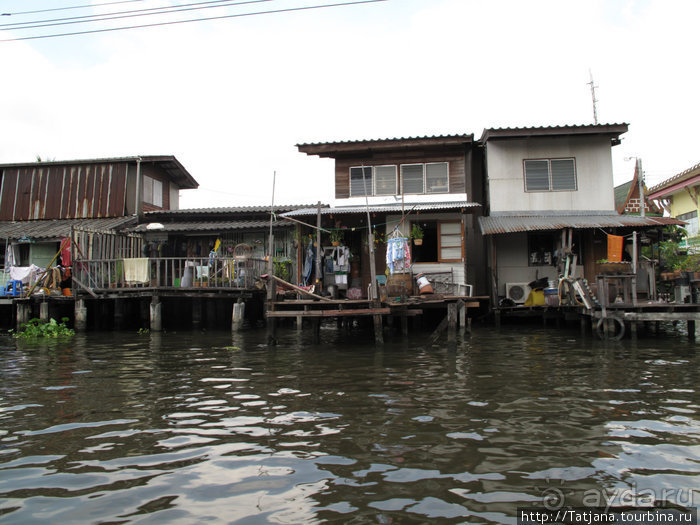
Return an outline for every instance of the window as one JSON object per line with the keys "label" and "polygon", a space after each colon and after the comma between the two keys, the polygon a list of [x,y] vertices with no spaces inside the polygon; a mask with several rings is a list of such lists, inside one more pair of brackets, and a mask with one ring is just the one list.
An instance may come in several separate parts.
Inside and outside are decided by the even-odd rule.
{"label": "window", "polygon": [[461,221],[454,221],[421,220],[416,222],[420,225],[424,233],[423,242],[421,246],[413,245],[412,252],[412,256],[414,263],[458,262],[462,261],[463,253],[463,243]]}
{"label": "window", "polygon": [[374,168],[375,190],[375,195],[396,195],[397,191],[397,171],[396,166],[378,166]]}
{"label": "window", "polygon": [[688,237],[694,237],[698,235],[699,231],[698,215],[697,210],[691,212],[678,215],[676,218],[683,221],[686,221],[685,229],[687,233]]}
{"label": "window", "polygon": [[350,170],[350,196],[357,196],[372,195],[372,167],[352,167]]}
{"label": "window", "polygon": [[400,171],[401,181],[399,190],[399,182],[397,178],[397,165],[389,165],[370,167],[350,167],[350,197],[365,196],[365,181],[367,195],[427,194],[434,193],[449,193],[449,171],[447,162],[436,162],[438,163],[414,164],[400,165]]}
{"label": "window", "polygon": [[555,237],[553,233],[530,233],[528,236],[528,266],[551,266],[554,264],[555,242]]}
{"label": "window", "polygon": [[424,193],[423,174],[423,164],[416,164],[412,165],[401,165],[402,188],[403,194],[420,194]]}
{"label": "window", "polygon": [[537,159],[537,160],[524,160],[525,184],[525,189],[529,192],[556,191],[575,191],[577,188],[576,183],[575,164],[574,159]]}
{"label": "window", "polygon": [[148,176],[143,176],[143,201],[158,207],[163,207],[163,182]]}
{"label": "window", "polygon": [[449,189],[448,178],[448,163],[430,163],[426,165],[426,193],[447,193]]}
{"label": "window", "polygon": [[439,262],[458,262],[462,260],[462,240],[461,223],[458,221],[449,222],[445,221],[438,222],[439,232]]}

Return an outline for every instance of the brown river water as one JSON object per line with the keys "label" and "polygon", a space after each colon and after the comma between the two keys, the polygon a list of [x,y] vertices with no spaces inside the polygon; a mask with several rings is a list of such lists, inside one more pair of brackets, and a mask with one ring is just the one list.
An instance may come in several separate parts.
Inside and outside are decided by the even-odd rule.
{"label": "brown river water", "polygon": [[264,330],[245,332],[91,333],[43,345],[0,337],[0,524],[56,523],[297,524],[316,523],[516,523],[516,508],[548,505],[637,504],[665,502],[686,508],[700,506],[700,363],[696,343],[671,330],[636,341],[605,343],[570,331],[531,327],[475,328],[473,336],[459,336],[454,345],[430,345],[429,334],[413,334],[405,341],[396,336],[379,349],[359,330],[348,334],[324,325],[320,345],[311,345],[311,333],[282,330],[277,347],[268,347]]}

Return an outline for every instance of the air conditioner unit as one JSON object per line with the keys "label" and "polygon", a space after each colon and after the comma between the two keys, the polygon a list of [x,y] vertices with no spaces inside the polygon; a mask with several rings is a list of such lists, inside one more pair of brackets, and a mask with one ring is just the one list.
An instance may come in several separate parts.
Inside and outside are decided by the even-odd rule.
{"label": "air conditioner unit", "polygon": [[517,304],[523,304],[526,300],[531,290],[527,283],[505,283],[506,291],[506,297],[512,301]]}

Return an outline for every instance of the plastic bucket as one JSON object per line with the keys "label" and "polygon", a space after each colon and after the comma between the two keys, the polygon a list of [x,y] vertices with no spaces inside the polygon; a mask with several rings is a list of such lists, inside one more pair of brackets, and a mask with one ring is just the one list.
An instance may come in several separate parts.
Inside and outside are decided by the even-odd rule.
{"label": "plastic bucket", "polygon": [[418,274],[416,277],[416,281],[418,285],[419,289],[419,293],[422,294],[435,293],[427,277],[423,274]]}

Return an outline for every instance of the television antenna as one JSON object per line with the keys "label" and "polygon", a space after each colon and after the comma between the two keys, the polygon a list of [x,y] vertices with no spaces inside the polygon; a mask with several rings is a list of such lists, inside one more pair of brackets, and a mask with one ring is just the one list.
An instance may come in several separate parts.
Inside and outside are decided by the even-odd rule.
{"label": "television antenna", "polygon": [[596,89],[598,86],[594,82],[593,76],[591,70],[589,69],[590,82],[586,84],[591,86],[591,91],[593,110],[593,114],[594,124],[596,125],[598,124],[597,107]]}

